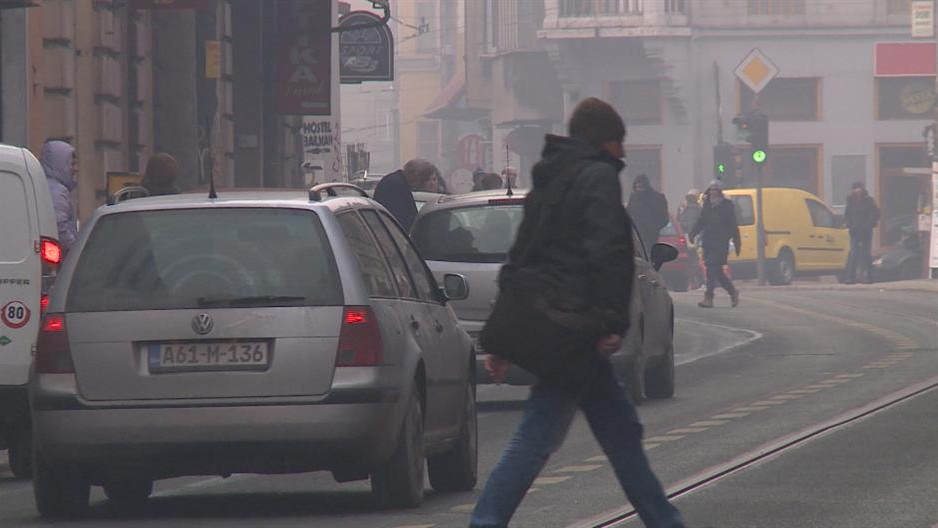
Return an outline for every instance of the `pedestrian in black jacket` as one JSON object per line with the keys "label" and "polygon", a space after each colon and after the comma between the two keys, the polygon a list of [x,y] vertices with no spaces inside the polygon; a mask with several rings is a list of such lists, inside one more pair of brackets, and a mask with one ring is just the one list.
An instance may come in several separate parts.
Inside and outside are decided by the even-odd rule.
{"label": "pedestrian in black jacket", "polygon": [[852,186],[851,194],[847,197],[844,220],[849,231],[851,246],[846,269],[846,283],[851,284],[856,282],[858,269],[862,268],[861,276],[865,276],[865,281],[870,284],[871,252],[871,247],[873,232],[880,218],[880,210],[861,182],[854,182]]}
{"label": "pedestrian in black jacket", "polygon": [[665,196],[651,187],[648,177],[644,174],[639,174],[633,183],[633,191],[629,198],[627,208],[645,246],[646,254],[650,255],[652,246],[657,243],[661,229],[669,224],[669,212],[667,200]]}
{"label": "pedestrian in black jacket", "polygon": [[[551,454],[559,448],[578,407],[583,410],[593,432],[608,457],[623,489],[647,527],[683,528],[680,514],[668,501],[645,456],[641,442],[642,426],[607,357],[618,349],[628,328],[630,299],[634,271],[631,223],[622,203],[618,173],[623,169],[625,126],[613,107],[591,97],[578,105],[569,121],[569,138],[548,135],[541,159],[532,170],[533,188],[526,198],[523,220],[499,278],[500,298],[486,328],[493,324],[503,295],[533,300],[531,306],[518,306],[525,320],[538,321],[524,316],[533,310],[544,318],[543,329],[532,328],[521,337],[543,343],[544,356],[554,356],[546,348],[572,342],[576,360],[570,360],[569,387],[543,380],[533,387],[521,423],[503,456],[491,474],[472,515],[469,526],[479,528],[507,527],[511,517]],[[503,380],[509,363],[490,354],[485,365],[496,382]],[[595,330],[580,330],[577,320],[595,324]]]}
{"label": "pedestrian in black jacket", "polygon": [[708,187],[705,203],[698,219],[688,238],[692,240],[700,235],[707,275],[707,285],[704,300],[697,305],[701,307],[712,308],[716,286],[719,284],[730,294],[733,307],[737,306],[739,301],[739,291],[725,274],[723,268],[727,262],[729,251],[729,241],[733,241],[737,257],[741,250],[741,243],[734,203],[723,196],[723,183],[715,179]]}
{"label": "pedestrian in black jacket", "polygon": [[421,159],[414,159],[407,162],[402,170],[395,171],[383,177],[379,182],[374,193],[374,199],[388,210],[401,225],[404,229],[409,231],[417,215],[416,201],[413,196],[414,191],[426,190],[436,192],[436,188],[430,189],[429,184],[434,178],[439,179],[439,171],[431,162]]}

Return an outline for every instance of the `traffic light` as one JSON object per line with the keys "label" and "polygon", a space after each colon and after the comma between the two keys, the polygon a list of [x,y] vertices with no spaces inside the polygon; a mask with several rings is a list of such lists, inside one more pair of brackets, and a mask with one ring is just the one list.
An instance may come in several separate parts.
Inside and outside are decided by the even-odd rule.
{"label": "traffic light", "polygon": [[723,142],[718,143],[713,149],[714,175],[716,179],[723,180],[726,178],[732,178],[735,174],[735,154],[734,147],[730,144]]}
{"label": "traffic light", "polygon": [[767,160],[767,156],[769,144],[768,131],[768,117],[764,114],[757,110],[734,117],[732,121],[737,128],[737,140],[746,141],[751,144],[751,158],[754,163],[758,165],[762,164]]}

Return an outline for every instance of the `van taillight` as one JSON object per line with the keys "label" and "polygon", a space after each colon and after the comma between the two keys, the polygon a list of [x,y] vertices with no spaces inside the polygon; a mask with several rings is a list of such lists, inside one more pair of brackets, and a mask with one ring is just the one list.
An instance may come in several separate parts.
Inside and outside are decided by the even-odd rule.
{"label": "van taillight", "polygon": [[381,337],[378,323],[371,308],[364,305],[364,307],[346,307],[343,315],[336,362],[336,367],[347,366],[375,366],[381,364],[383,358]]}
{"label": "van taillight", "polygon": [[38,338],[35,361],[36,372],[41,374],[74,373],[74,367],[70,352],[64,314],[46,314],[43,318]]}
{"label": "van taillight", "polygon": [[63,256],[61,247],[57,241],[49,238],[42,238],[40,244],[40,253],[43,263],[57,266],[61,263]]}

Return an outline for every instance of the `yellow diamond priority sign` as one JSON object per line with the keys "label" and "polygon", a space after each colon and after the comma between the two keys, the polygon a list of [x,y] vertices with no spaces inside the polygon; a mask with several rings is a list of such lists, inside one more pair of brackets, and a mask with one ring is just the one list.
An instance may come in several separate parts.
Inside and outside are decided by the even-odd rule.
{"label": "yellow diamond priority sign", "polygon": [[770,81],[779,73],[779,70],[758,48],[751,51],[743,61],[737,67],[735,71],[736,76],[755,93],[761,92]]}

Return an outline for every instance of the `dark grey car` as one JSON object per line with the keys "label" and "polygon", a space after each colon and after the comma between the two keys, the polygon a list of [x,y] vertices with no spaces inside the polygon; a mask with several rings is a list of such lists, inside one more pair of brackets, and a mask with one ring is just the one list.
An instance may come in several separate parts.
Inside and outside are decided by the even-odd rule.
{"label": "dark grey car", "polygon": [[371,478],[372,489],[382,505],[412,507],[422,500],[425,456],[432,486],[439,490],[470,490],[476,483],[476,425],[473,357],[470,338],[460,327],[447,301],[465,297],[466,281],[455,274],[444,279],[447,289],[441,289],[402,229],[381,206],[364,197],[320,197],[312,192],[224,193],[216,199],[193,195],[135,199],[97,209],[64,265],[42,325],[31,383],[36,449],[35,495],[40,514],[51,517],[80,515],[88,506],[90,485],[102,485],[111,500],[127,504],[141,503],[151,493],[153,480],[178,476],[331,471],[339,482]]}
{"label": "dark grey car", "polygon": [[[509,195],[504,189],[443,197],[436,203],[429,203],[421,209],[410,234],[438,278],[453,273],[466,277],[470,286],[468,299],[452,303],[460,322],[473,339],[477,356],[477,376],[481,383],[491,382],[483,367],[484,352],[478,344],[478,337],[490,313],[498,291],[497,276],[511,246],[523,216],[524,191],[515,191]],[[668,244],[656,244],[651,255],[646,255],[637,231],[633,229],[635,253],[635,281],[630,313],[632,319],[629,331],[620,350],[611,358],[618,374],[624,379],[632,397],[637,403],[645,397],[668,398],[674,394],[674,311],[671,298],[658,272],[662,264],[677,257],[677,250]],[[514,384],[529,384],[536,380],[530,374],[513,366],[509,371],[507,382]]]}

